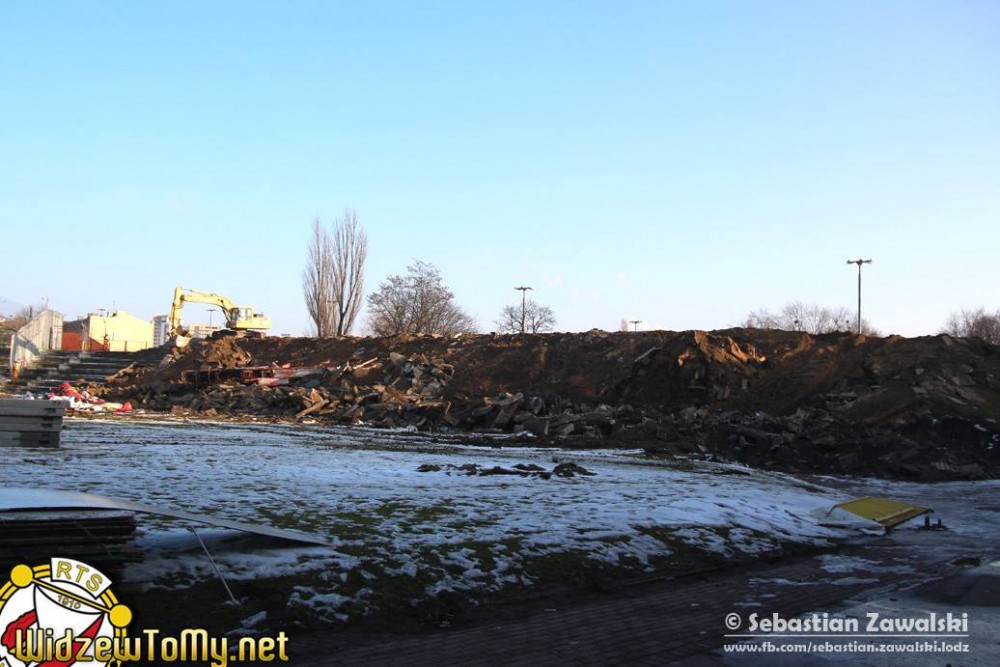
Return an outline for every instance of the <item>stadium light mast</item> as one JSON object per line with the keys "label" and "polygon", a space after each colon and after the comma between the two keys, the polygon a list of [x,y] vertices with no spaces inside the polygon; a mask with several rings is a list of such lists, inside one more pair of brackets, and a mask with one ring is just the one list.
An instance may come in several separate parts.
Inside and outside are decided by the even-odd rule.
{"label": "stadium light mast", "polygon": [[526,303],[526,291],[534,289],[529,286],[519,286],[514,289],[522,292],[522,310],[520,324],[520,333],[523,334],[525,333],[525,325]]}
{"label": "stadium light mast", "polygon": [[846,264],[856,264],[858,267],[858,295],[857,318],[857,334],[862,334],[861,298],[862,278],[861,273],[862,265],[872,263],[872,259],[862,259],[860,258],[856,260],[848,260]]}

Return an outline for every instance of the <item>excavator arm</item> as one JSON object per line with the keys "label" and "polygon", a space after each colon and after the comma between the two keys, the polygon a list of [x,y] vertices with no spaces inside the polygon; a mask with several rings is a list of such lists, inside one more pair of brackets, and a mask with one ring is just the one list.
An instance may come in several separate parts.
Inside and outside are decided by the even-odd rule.
{"label": "excavator arm", "polygon": [[227,328],[237,330],[265,330],[271,327],[271,320],[264,315],[255,313],[253,307],[239,306],[226,297],[217,294],[202,292],[178,286],[175,290],[169,318],[170,334],[177,335],[181,328],[180,324],[181,310],[186,302],[201,303],[218,307],[223,311]]}

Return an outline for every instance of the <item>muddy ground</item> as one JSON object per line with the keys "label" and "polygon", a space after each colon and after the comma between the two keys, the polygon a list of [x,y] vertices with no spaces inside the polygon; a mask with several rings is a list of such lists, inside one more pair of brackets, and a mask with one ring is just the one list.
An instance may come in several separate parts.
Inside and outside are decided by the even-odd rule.
{"label": "muddy ground", "polygon": [[[263,417],[312,423],[359,423],[432,432],[503,433],[538,444],[643,447],[652,456],[692,454],[789,472],[866,474],[912,480],[980,479],[1000,477],[1000,355],[997,347],[976,339],[960,339],[949,336],[873,338],[842,333],[816,336],[798,332],[730,328],[722,331],[589,332],[576,334],[468,335],[453,337],[410,335],[381,338],[279,338],[202,340],[166,355],[167,365],[129,368],[99,390],[111,399],[131,401],[135,408],[208,418]],[[212,376],[210,382],[184,382],[185,371],[213,371],[259,366],[258,374],[280,376],[262,379]]]}

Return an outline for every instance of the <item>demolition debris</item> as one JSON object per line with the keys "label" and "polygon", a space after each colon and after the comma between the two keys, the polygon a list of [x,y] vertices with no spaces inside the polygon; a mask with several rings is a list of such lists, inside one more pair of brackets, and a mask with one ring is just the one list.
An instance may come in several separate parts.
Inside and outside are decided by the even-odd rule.
{"label": "demolition debris", "polygon": [[135,408],[201,418],[252,417],[334,424],[356,424],[437,432],[520,435],[535,444],[642,447],[651,455],[691,455],[743,462],[758,467],[796,472],[863,473],[918,480],[979,479],[1000,475],[1000,358],[996,347],[975,339],[959,339],[944,335],[920,338],[872,338],[843,333],[814,336],[799,332],[733,329],[714,332],[591,332],[576,334],[477,335],[452,337],[409,335],[381,338],[291,339],[285,338],[197,340],[185,349],[174,349],[161,367],[132,367],[94,388],[110,400],[130,401]]}

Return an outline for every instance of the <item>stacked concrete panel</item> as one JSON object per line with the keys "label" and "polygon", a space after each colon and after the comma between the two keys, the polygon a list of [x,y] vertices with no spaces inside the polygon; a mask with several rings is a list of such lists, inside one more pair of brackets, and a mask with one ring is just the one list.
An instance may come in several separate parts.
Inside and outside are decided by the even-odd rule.
{"label": "stacked concrete panel", "polygon": [[0,399],[0,446],[18,446],[59,447],[60,439],[66,406],[64,402],[43,400]]}

